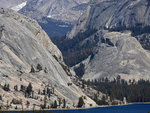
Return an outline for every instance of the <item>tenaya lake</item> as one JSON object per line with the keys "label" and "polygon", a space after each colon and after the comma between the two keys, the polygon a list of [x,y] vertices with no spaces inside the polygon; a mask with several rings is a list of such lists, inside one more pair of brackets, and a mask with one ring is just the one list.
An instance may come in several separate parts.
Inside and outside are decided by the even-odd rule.
{"label": "tenaya lake", "polygon": [[[39,112],[35,111],[34,113],[150,113],[150,104],[130,104],[132,105],[117,106],[105,107],[101,107],[88,109],[84,109],[70,110],[57,110],[49,111]],[[10,111],[6,113],[32,113],[34,112],[32,111],[23,111],[25,112],[17,111]],[[5,113],[7,112],[3,112]]]}

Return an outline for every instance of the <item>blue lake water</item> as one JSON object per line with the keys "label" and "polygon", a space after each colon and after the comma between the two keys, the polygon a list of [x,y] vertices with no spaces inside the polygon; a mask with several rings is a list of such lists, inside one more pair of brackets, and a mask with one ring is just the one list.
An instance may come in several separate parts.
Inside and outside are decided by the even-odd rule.
{"label": "blue lake water", "polygon": [[[104,107],[96,108],[88,109],[72,110],[54,110],[53,113],[150,113],[150,104],[135,104],[131,105],[120,106]],[[11,111],[11,112],[8,113],[20,113],[18,112],[14,111],[16,112]],[[29,112],[27,113],[31,113],[33,112]]]}

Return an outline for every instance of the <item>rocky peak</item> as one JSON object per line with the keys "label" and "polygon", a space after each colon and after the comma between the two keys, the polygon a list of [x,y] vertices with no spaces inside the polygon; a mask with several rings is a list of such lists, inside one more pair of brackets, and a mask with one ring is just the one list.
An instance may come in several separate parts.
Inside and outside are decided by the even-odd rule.
{"label": "rocky peak", "polygon": [[149,16],[150,11],[149,4],[149,0],[93,0],[88,4],[90,4],[85,12],[81,17],[76,25],[68,35],[69,38],[72,38],[77,35],[78,32],[83,32],[87,30],[88,29],[92,29],[109,28],[107,29],[122,27],[127,28],[134,27],[138,25],[142,26],[142,27],[150,25]]}

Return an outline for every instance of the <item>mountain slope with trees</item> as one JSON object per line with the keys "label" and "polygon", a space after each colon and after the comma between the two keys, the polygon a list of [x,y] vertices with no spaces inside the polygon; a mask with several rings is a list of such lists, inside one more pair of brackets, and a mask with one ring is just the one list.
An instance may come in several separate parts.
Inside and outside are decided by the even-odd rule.
{"label": "mountain slope with trees", "polygon": [[[135,1],[127,0],[96,0],[91,0],[88,6],[86,11],[84,13],[80,18],[77,23],[64,39],[60,41],[54,40],[57,45],[62,52],[66,63],[70,66],[75,66],[76,71],[81,70],[83,71],[81,77],[83,76],[84,79],[96,79],[106,76],[111,79],[119,75],[123,78],[130,79],[141,79],[139,78],[149,79],[150,77],[149,71],[150,67],[149,63],[150,61],[149,56],[149,51],[143,49],[143,47],[147,49],[149,48],[149,27],[150,23],[149,14],[150,11],[149,6],[149,0],[134,0]],[[83,64],[84,66],[79,65]],[[66,59],[70,59],[69,61]]]}
{"label": "mountain slope with trees", "polygon": [[0,108],[5,109],[30,109],[51,108],[53,104],[56,106],[56,102],[60,102],[59,106],[60,108],[64,106],[61,102],[64,102],[66,107],[73,107],[73,103],[77,105],[79,97],[84,96],[86,97],[86,100],[83,100],[87,103],[86,106],[92,105],[96,105],[94,101],[84,94],[81,89],[72,82],[73,77],[76,81],[77,78],[72,74],[70,69],[64,64],[62,55],[58,48],[53,44],[48,36],[45,32],[39,25],[36,21],[24,16],[19,14],[14,11],[6,9],[1,8],[0,11]]}

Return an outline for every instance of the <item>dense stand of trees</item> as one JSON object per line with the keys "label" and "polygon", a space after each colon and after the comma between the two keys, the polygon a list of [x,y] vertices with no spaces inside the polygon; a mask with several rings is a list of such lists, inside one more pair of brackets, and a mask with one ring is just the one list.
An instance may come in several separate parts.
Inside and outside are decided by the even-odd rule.
{"label": "dense stand of trees", "polygon": [[[94,39],[93,37],[94,41],[90,42],[91,41],[87,41],[87,43],[82,45],[81,42],[86,39],[90,36],[97,32],[97,30],[95,29],[90,29],[84,32],[81,32],[72,39],[66,39],[66,37],[65,36],[61,37],[55,37],[51,38],[52,40],[58,47],[61,51],[63,55],[65,63],[69,66],[74,66],[74,65],[79,63],[85,59],[90,55],[92,54],[92,51],[95,46],[97,43],[99,39],[95,34]],[[142,38],[138,39],[137,35],[138,36],[142,34],[150,33],[150,26],[145,26],[139,23],[139,24],[130,27],[122,26],[111,28],[103,28],[110,31],[115,31],[122,32],[120,31],[130,30],[132,32],[132,36],[137,37],[137,38],[141,43],[144,48],[150,50],[150,45],[146,43],[150,42],[149,41],[149,38],[144,38],[144,35]]]}
{"label": "dense stand of trees", "polygon": [[79,34],[72,39],[66,39],[66,37],[53,37],[52,40],[58,47],[61,51],[63,54],[65,63],[69,66],[73,66],[73,65],[77,64],[88,57],[92,52],[93,48],[98,41],[98,37],[95,36],[93,42],[88,42],[87,40],[87,43],[83,45],[81,44],[80,44],[83,40],[87,39],[87,38],[95,33],[96,33],[97,30],[95,29],[90,29],[82,33],[77,33]]}
{"label": "dense stand of trees", "polygon": [[[36,94],[35,91],[34,92],[33,87],[31,83],[28,84],[28,86],[20,85],[21,86],[15,85],[13,88],[15,89],[11,89],[10,85],[5,83],[6,84],[2,85],[0,83],[0,86],[3,90],[7,92],[14,91],[22,93],[25,98],[31,98],[37,100],[44,101],[44,103],[39,106],[43,109],[47,109],[45,108],[49,109],[50,107],[53,108],[57,108],[58,104],[57,106],[57,102],[56,100],[51,104],[53,105],[49,106],[50,103],[48,104],[49,101],[48,101],[53,94],[54,96],[54,87],[50,86],[49,85],[45,86],[45,88],[41,90],[39,88],[39,90]],[[19,99],[14,97],[12,100],[7,100],[7,105],[5,105],[1,104],[0,107],[0,111],[1,109],[6,107],[7,111],[11,106],[12,108],[11,104],[12,104],[16,105],[15,109],[18,109],[18,105],[21,105],[22,107],[22,111],[23,109],[23,103],[22,99]],[[62,104],[65,109],[66,105],[66,101],[65,99],[60,101],[63,102]],[[0,93],[0,101],[4,102],[3,97],[5,95],[1,95]],[[26,105],[28,109],[29,108],[30,102],[28,101],[26,101]],[[44,97],[44,99],[43,99],[38,96],[42,95],[41,96],[43,95]],[[20,80],[22,80],[21,78]]]}
{"label": "dense stand of trees", "polygon": [[75,71],[77,76],[81,78],[82,78],[83,74],[84,76],[85,71],[84,67],[85,69],[85,65],[82,63],[78,66],[80,67],[75,67],[74,70]]}
{"label": "dense stand of trees", "polygon": [[109,98],[112,100],[116,99],[120,100],[123,100],[124,97],[126,97],[128,102],[150,102],[150,81],[141,79],[142,80],[140,80],[136,82],[135,80],[131,80],[127,81],[123,79],[119,78],[121,77],[119,75],[117,78],[112,81],[109,81],[108,78],[102,78],[98,80],[92,81],[84,81],[84,83],[90,85],[94,88],[106,94],[111,97]]}

